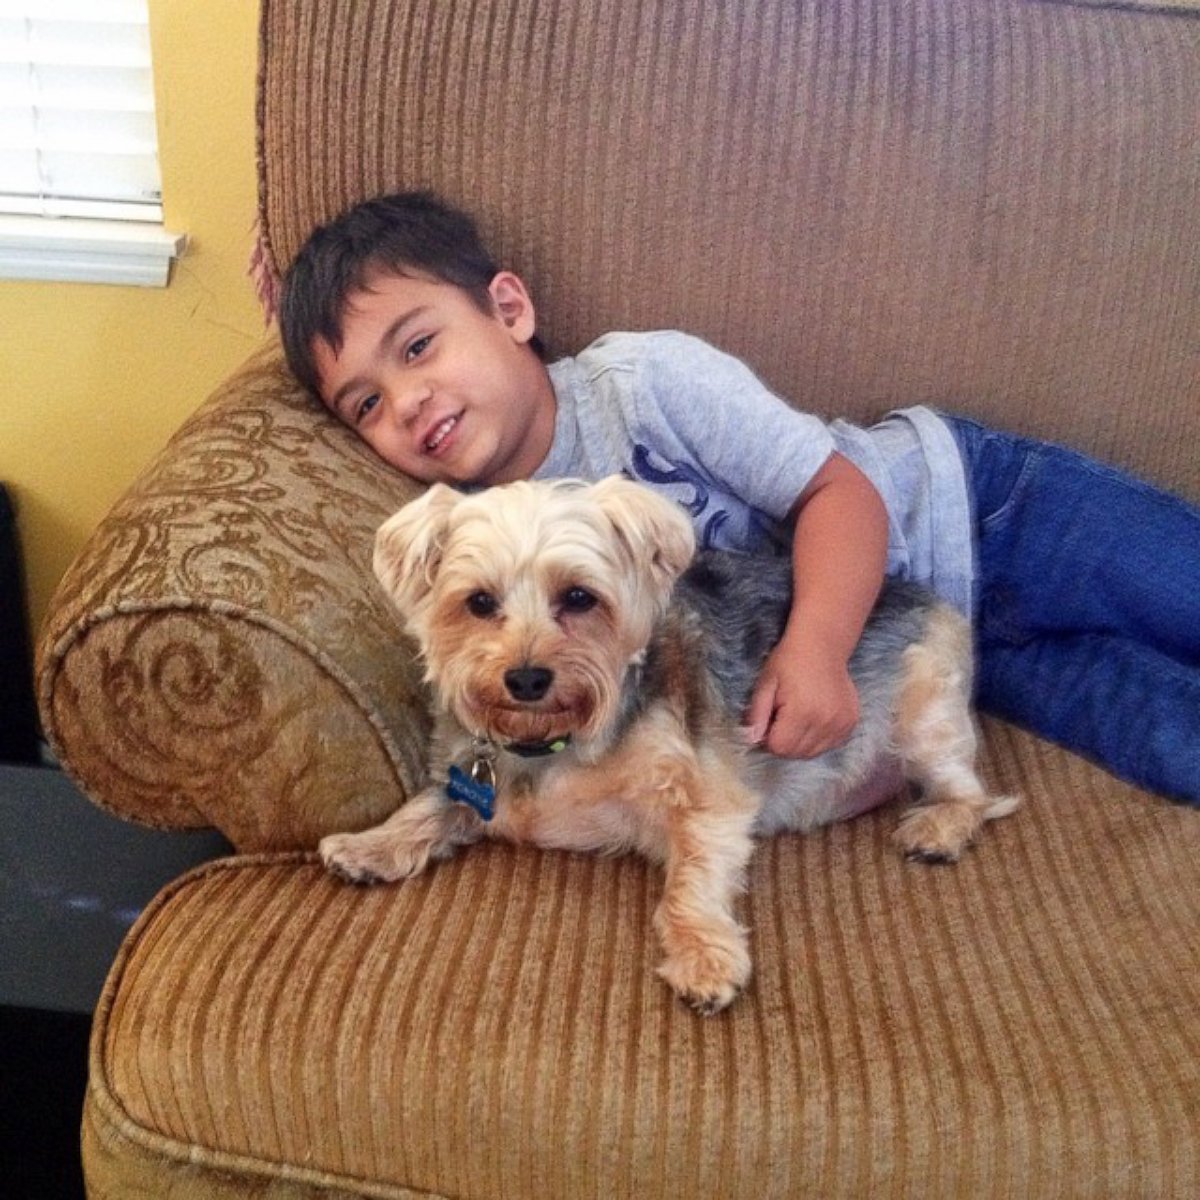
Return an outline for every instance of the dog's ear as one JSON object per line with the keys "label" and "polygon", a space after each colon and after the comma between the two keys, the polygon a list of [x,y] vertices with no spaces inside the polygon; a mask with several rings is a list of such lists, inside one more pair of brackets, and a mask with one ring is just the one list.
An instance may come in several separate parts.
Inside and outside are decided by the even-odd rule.
{"label": "dog's ear", "polygon": [[695,551],[695,537],[690,520],[678,505],[645,486],[620,476],[610,476],[591,486],[593,496],[612,524],[634,563],[645,571],[653,586],[657,603],[664,605],[675,582],[691,561]]}
{"label": "dog's ear", "polygon": [[463,496],[448,486],[439,483],[433,485],[417,499],[405,505],[378,529],[374,544],[373,569],[380,582],[402,614],[408,619],[431,590],[440,564],[450,512]]}

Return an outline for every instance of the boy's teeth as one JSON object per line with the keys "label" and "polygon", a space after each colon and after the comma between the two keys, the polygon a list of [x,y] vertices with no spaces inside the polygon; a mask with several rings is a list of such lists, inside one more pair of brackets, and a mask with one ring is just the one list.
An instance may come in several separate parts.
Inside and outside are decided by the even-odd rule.
{"label": "boy's teeth", "polygon": [[426,448],[434,451],[449,432],[456,422],[457,418],[450,417],[440,424],[426,442]]}

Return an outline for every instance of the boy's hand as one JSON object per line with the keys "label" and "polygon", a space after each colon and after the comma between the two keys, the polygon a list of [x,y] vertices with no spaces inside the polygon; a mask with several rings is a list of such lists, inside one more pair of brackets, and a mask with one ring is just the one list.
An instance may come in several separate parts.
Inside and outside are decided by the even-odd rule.
{"label": "boy's hand", "polygon": [[781,757],[810,759],[845,743],[859,720],[859,696],[842,657],[819,646],[798,644],[785,638],[768,657],[755,688],[747,716],[747,740]]}
{"label": "boy's hand", "polygon": [[888,517],[880,496],[865,474],[835,451],[816,474],[794,505],[793,566],[793,598],[784,634],[764,665],[747,716],[751,741],[782,757],[811,758],[845,743],[859,720],[859,699],[846,666],[880,590],[887,560]]}

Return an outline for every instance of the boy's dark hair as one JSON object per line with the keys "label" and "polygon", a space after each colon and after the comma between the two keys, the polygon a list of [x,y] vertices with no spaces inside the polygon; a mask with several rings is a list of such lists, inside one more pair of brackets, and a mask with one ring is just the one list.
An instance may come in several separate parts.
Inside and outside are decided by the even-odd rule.
{"label": "boy's dark hair", "polygon": [[317,339],[325,340],[336,352],[342,346],[344,313],[350,295],[362,289],[374,272],[419,273],[462,288],[482,311],[492,312],[492,302],[488,287],[498,270],[470,217],[425,190],[390,195],[362,202],[313,232],[284,276],[279,315],[281,336],[288,365],[299,381],[317,395],[319,378],[312,349]]}

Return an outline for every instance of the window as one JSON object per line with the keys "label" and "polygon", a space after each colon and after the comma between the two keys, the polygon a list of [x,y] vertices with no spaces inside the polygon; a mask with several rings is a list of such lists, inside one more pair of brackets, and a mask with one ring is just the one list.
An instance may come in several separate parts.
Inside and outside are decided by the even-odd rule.
{"label": "window", "polygon": [[148,24],[147,0],[0,0],[0,277],[81,280],[165,285],[171,259],[181,250],[184,239],[163,232]]}

